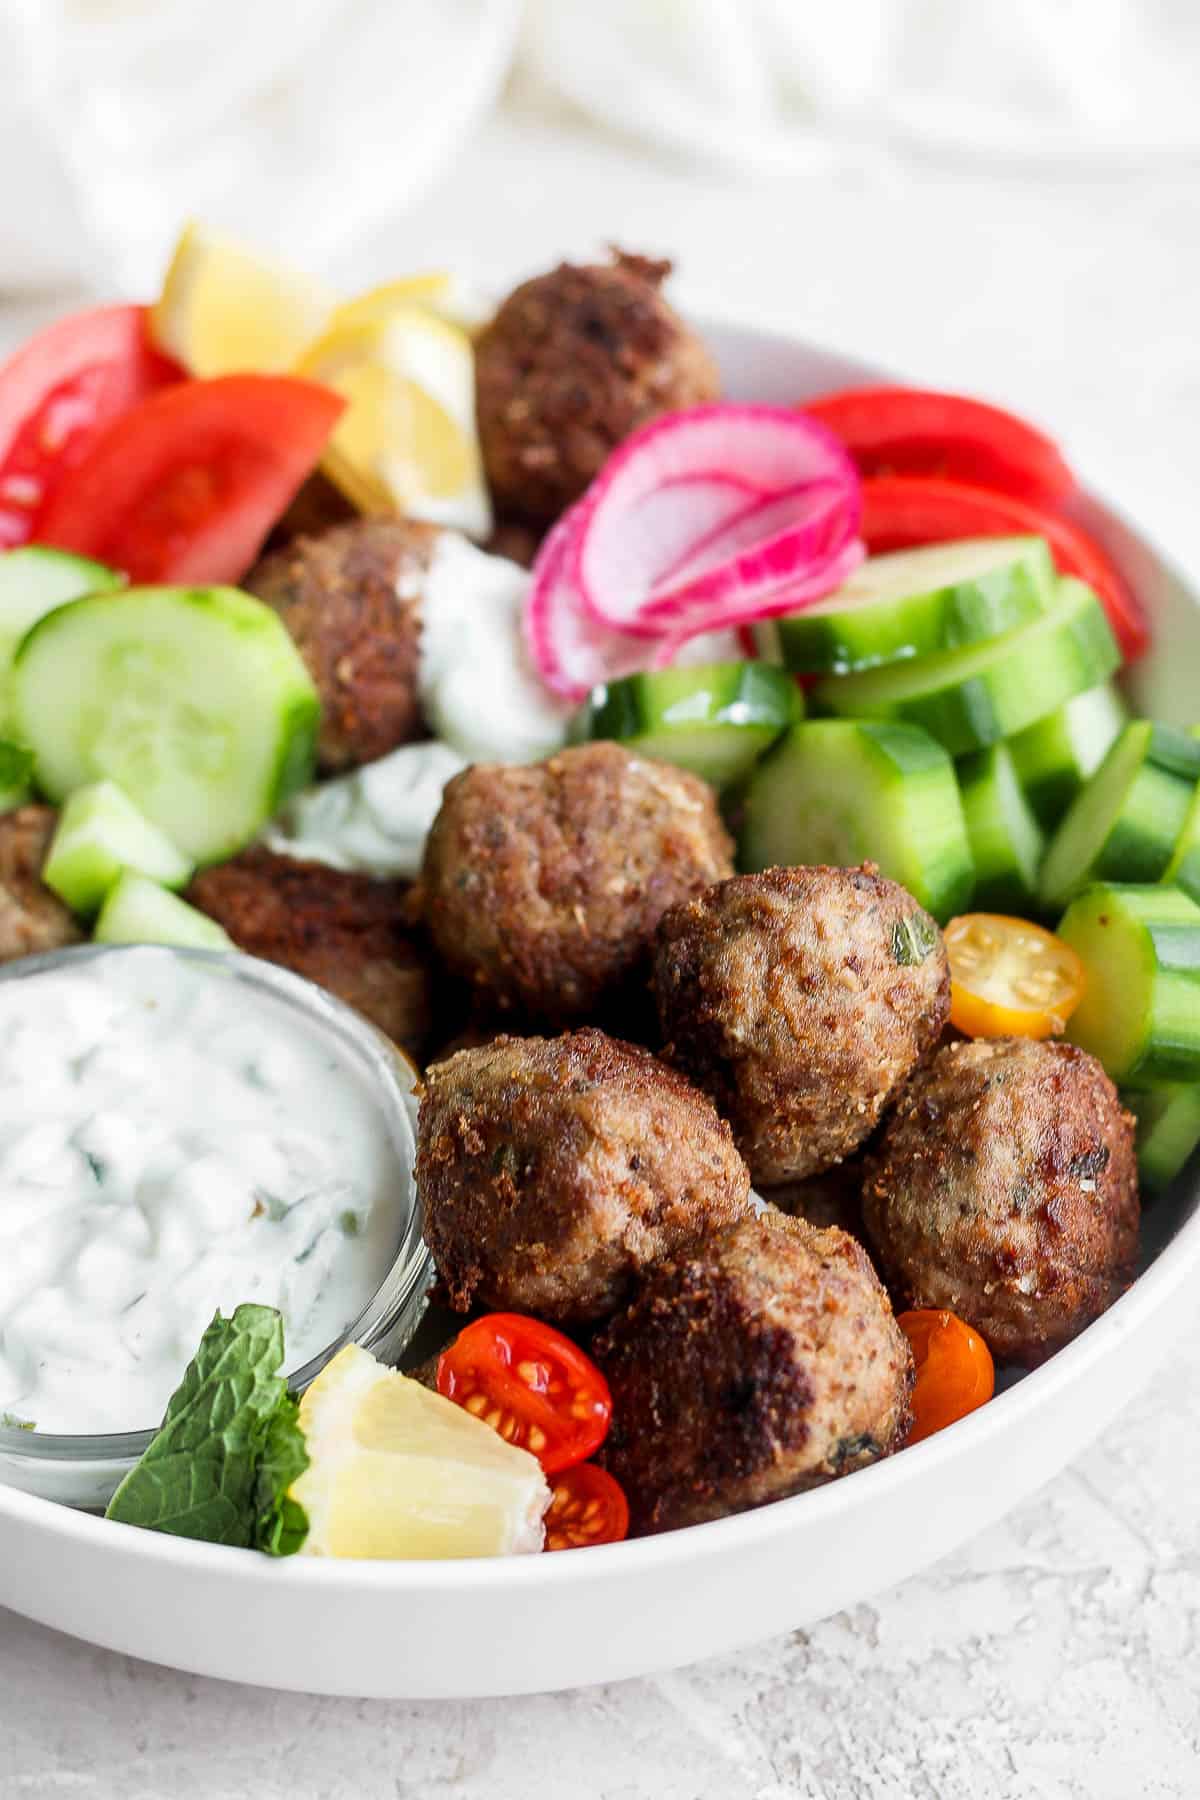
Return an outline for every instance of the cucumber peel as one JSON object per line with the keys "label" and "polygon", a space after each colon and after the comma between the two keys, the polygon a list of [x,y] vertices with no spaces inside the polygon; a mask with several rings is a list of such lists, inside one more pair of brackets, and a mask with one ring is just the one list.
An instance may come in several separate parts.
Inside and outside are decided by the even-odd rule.
{"label": "cucumber peel", "polygon": [[1127,725],[1068,810],[1048,848],[1039,883],[1040,900],[1047,911],[1057,911],[1094,880],[1145,883],[1160,881],[1169,865],[1200,780],[1200,742],[1173,728],[1142,720]]}
{"label": "cucumber peel", "polygon": [[747,786],[739,863],[748,872],[773,866],[877,864],[883,874],[902,884],[940,923],[963,909],[971,898],[974,874],[957,781],[950,757],[928,734],[904,724],[819,719],[796,724],[761,763]]}
{"label": "cucumber peel", "polygon": [[1053,604],[1043,616],[986,642],[843,676],[830,676],[817,685],[810,698],[816,710],[848,717],[894,719],[922,726],[954,755],[965,754],[1012,736],[1114,673],[1121,656],[1102,605],[1091,590],[1076,582],[1060,582]]}
{"label": "cucumber peel", "polygon": [[34,759],[32,753],[22,745],[0,739],[0,814],[10,811],[23,804],[30,798]]}
{"label": "cucumber peel", "polygon": [[1099,766],[1129,717],[1128,705],[1110,681],[1078,695],[1049,716],[1010,739],[1009,746],[1018,776],[1040,824],[1049,829],[1055,828],[1081,788]]}
{"label": "cucumber peel", "polygon": [[1153,1089],[1122,1090],[1121,1100],[1135,1116],[1139,1183],[1146,1192],[1155,1193],[1167,1188],[1181,1171],[1200,1142],[1200,1085],[1164,1085]]}
{"label": "cucumber peel", "polygon": [[1171,887],[1096,883],[1072,901],[1058,928],[1058,935],[1077,951],[1088,977],[1084,996],[1068,1024],[1067,1037],[1099,1059],[1115,1083],[1132,1087],[1165,1083],[1200,1083],[1200,907],[1179,890]]}
{"label": "cucumber peel", "polygon": [[55,548],[29,545],[0,554],[0,724],[10,715],[9,685],[12,662],[21,639],[44,614],[65,603],[91,593],[111,591],[124,586],[124,576],[95,561]]}
{"label": "cucumber peel", "polygon": [[312,772],[319,707],[316,690],[295,645],[272,608],[234,589],[158,587],[95,595],[63,605],[40,620],[21,642],[14,667],[13,692],[18,734],[34,751],[37,783],[52,801],[61,802],[78,788],[108,778],[188,856],[200,864],[223,860],[244,846]]}
{"label": "cucumber peel", "polygon": [[96,912],[124,870],[130,869],[172,890],[185,886],[195,867],[159,828],[144,817],[119,787],[107,780],[74,791],[65,802],[42,871],[42,879],[73,911],[86,915]]}
{"label": "cucumber peel", "polygon": [[802,673],[847,673],[977,643],[1017,627],[1045,613],[1055,597],[1056,577],[1050,549],[1042,538],[1029,536],[997,539],[973,539],[870,557],[840,589],[819,604],[776,620],[775,641],[787,667]]}
{"label": "cucumber peel", "polygon": [[1020,783],[1007,745],[999,744],[962,760],[958,767],[964,816],[976,873],[975,907],[987,911],[1026,914],[1036,896],[1038,871],[1044,849],[1044,836]]}
{"label": "cucumber peel", "polygon": [[691,771],[720,789],[745,777],[766,750],[804,712],[803,699],[791,676],[766,662],[744,661],[639,673],[596,688],[570,731],[573,741],[608,739],[624,744],[628,749]]}
{"label": "cucumber peel", "polygon": [[122,873],[105,900],[92,934],[97,942],[112,944],[155,944],[213,950],[231,950],[237,947],[220,925],[167,889],[142,874],[127,870]]}

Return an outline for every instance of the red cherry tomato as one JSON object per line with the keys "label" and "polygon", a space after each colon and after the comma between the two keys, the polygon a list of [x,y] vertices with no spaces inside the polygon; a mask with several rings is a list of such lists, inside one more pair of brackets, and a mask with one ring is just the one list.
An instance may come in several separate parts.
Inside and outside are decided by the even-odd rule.
{"label": "red cherry tomato", "polygon": [[133,582],[221,583],[238,581],[253,562],[267,534],[317,462],[345,402],[318,384],[288,376],[237,375],[181,384],[150,396],[111,425],[56,493],[38,524],[38,541],[84,554],[125,571]]}
{"label": "red cherry tomato", "polygon": [[985,1341],[965,1322],[947,1310],[921,1309],[898,1314],[897,1322],[909,1341],[916,1365],[916,1381],[911,1402],[914,1423],[906,1443],[910,1445],[944,1428],[990,1400],[994,1391],[994,1363]]}
{"label": "red cherry tomato", "polygon": [[45,508],[66,477],[82,461],[99,435],[117,418],[157,389],[184,379],[183,369],[152,347],[147,331],[145,307],[111,306],[74,314],[38,333],[0,367],[0,551],[25,542],[34,535]]}
{"label": "red cherry tomato", "polygon": [[861,533],[871,553],[877,553],[966,538],[1031,534],[1046,538],[1060,572],[1078,577],[1092,587],[1101,599],[1125,659],[1132,662],[1149,647],[1149,630],[1139,605],[1108,556],[1080,527],[1048,510],[1014,496],[972,487],[965,483],[918,476],[876,476],[862,482],[863,514]]}
{"label": "red cherry tomato", "polygon": [[470,1323],[438,1360],[437,1390],[495,1428],[506,1440],[534,1454],[550,1475],[583,1462],[605,1439],[611,1418],[612,1402],[606,1379],[590,1358],[563,1334],[534,1318],[497,1312]]}
{"label": "red cherry tomato", "polygon": [[804,410],[825,424],[845,445],[863,477],[898,474],[942,477],[1050,504],[1063,501],[1075,488],[1074,476],[1053,442],[1038,430],[998,407],[957,395],[891,385],[873,385],[844,390],[805,403]]}
{"label": "red cherry tomato", "polygon": [[624,1492],[613,1477],[595,1464],[584,1463],[564,1472],[554,1481],[551,1501],[545,1517],[545,1550],[554,1551],[620,1541],[627,1536],[629,1521],[629,1508]]}

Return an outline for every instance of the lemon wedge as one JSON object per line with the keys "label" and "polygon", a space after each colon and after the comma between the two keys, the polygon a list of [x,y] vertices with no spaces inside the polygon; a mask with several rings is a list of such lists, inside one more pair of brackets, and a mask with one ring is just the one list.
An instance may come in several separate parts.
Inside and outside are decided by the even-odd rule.
{"label": "lemon wedge", "polygon": [[167,271],[161,295],[150,316],[156,342],[198,378],[238,372],[278,372],[290,369],[303,349],[323,327],[333,308],[336,298],[318,282],[260,259],[255,254],[193,222],[183,230]]}
{"label": "lemon wedge", "polygon": [[491,513],[475,427],[474,354],[465,331],[416,306],[402,306],[349,324],[337,321],[300,359],[296,371],[337,390],[349,403],[334,433],[324,462],[327,474],[362,512],[398,512],[484,538],[491,530]]}
{"label": "lemon wedge", "polygon": [[372,322],[401,308],[416,307],[428,311],[471,334],[478,332],[488,320],[493,310],[482,294],[457,274],[449,271],[430,271],[381,285],[339,306],[334,316],[334,324],[354,325]]}
{"label": "lemon wedge", "polygon": [[535,1457],[511,1445],[461,1407],[379,1363],[364,1349],[347,1345],[331,1361],[302,1398],[299,1416],[311,1464],[289,1491],[307,1513],[310,1527],[302,1554],[347,1558],[431,1559],[488,1556],[540,1550],[550,1491]]}

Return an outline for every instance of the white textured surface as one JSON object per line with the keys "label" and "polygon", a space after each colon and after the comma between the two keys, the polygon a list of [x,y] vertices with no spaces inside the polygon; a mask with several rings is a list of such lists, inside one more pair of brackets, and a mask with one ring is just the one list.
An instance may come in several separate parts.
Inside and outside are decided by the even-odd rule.
{"label": "white textured surface", "polygon": [[[453,1794],[468,1800],[524,1800],[536,1794],[677,1800],[1011,1800],[1185,1800],[1200,1789],[1200,1322],[1145,1396],[1088,1456],[1020,1511],[929,1574],[813,1630],[675,1675],[566,1696],[450,1705],[333,1701],[242,1690],[137,1664],[0,1614],[0,1795],[122,1796],[122,1800],[349,1800]],[[1001,397],[1054,427],[1081,464],[1194,569],[1200,571],[1200,518],[1195,509],[1200,372],[1194,305],[1200,286],[1200,191],[1192,169],[1070,181],[859,163],[784,187],[645,166],[633,153],[557,124],[510,116],[467,150],[453,178],[351,273],[380,276],[407,264],[467,264],[498,280],[610,239],[679,256],[687,295],[876,357],[916,376]],[[397,1632],[420,1630],[419,1619],[397,1618]]]}

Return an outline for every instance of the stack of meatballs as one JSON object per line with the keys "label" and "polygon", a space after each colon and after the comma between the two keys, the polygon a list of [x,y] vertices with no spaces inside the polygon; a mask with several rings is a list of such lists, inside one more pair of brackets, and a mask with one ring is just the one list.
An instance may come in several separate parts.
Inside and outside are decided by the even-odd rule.
{"label": "stack of meatballs", "polygon": [[[472,766],[448,783],[415,886],[294,861],[257,847],[197,877],[188,895],[247,951],[285,964],[337,992],[423,1061],[442,1032],[421,1095],[417,1178],[441,1299],[456,1312],[495,1308],[532,1313],[586,1342],[613,1390],[613,1424],[602,1458],[627,1491],[636,1533],[689,1525],[795,1493],[881,1458],[906,1440],[913,1361],[891,1306],[948,1308],[975,1326],[1001,1361],[1036,1364],[1097,1316],[1132,1278],[1139,1227],[1131,1122],[1098,1063],[1064,1043],[948,1041],[949,973],[940,931],[907,892],[872,869],[782,868],[738,877],[714,793],[695,775],[596,743],[526,766]],[[505,302],[478,345],[479,431],[506,552],[525,551],[589,483],[617,441],[654,414],[717,397],[715,366],[659,292],[667,266],[620,254],[606,266],[561,269],[522,286]],[[271,550],[244,584],[280,612],[322,694],[321,770],[340,773],[426,735],[417,688],[422,586],[436,532],[409,520],[337,520]],[[76,923],[37,879],[54,820],[47,808],[25,807],[0,819],[0,960],[74,940]],[[461,1048],[445,1046],[445,1018],[458,1006]]]}

